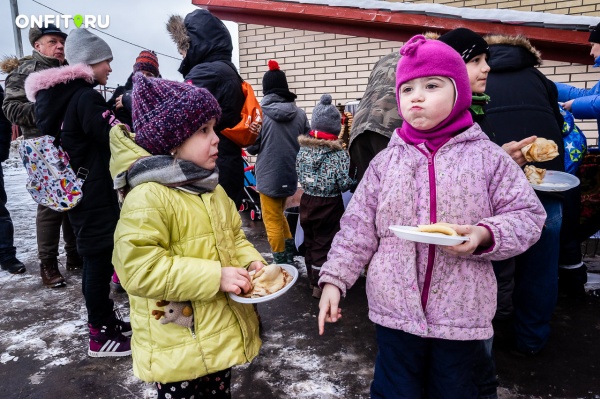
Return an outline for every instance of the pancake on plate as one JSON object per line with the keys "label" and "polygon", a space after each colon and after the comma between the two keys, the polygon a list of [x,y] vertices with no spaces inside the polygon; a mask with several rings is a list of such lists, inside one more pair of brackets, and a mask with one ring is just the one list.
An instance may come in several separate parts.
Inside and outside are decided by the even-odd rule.
{"label": "pancake on plate", "polygon": [[458,233],[452,228],[451,228],[449,223],[439,222],[434,224],[426,225],[418,225],[418,231],[422,232],[433,233],[439,233],[451,236],[458,236]]}
{"label": "pancake on plate", "polygon": [[538,168],[532,165],[528,165],[524,167],[524,172],[529,182],[532,184],[538,185],[542,184],[544,178],[546,173],[546,169]]}
{"label": "pancake on plate", "polygon": [[247,293],[240,296],[248,298],[257,298],[266,296],[274,293],[280,290],[290,283],[293,278],[287,271],[277,264],[272,264],[262,268],[262,269],[252,275],[252,289]]}

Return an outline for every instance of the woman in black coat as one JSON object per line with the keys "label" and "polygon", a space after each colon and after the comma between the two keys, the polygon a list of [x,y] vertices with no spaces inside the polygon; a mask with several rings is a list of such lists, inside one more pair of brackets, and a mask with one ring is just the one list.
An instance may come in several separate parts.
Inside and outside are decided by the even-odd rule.
{"label": "woman in black coat", "polygon": [[241,87],[242,80],[231,60],[233,48],[231,37],[223,22],[204,9],[198,9],[186,16],[184,21],[180,16],[172,16],[169,20],[167,27],[181,54],[184,58],[179,69],[186,82],[207,89],[217,100],[222,110],[222,117],[214,129],[220,140],[218,145],[219,155],[217,162],[217,166],[219,170],[219,182],[238,208],[241,204],[244,184],[244,167],[240,148],[230,140],[221,134],[222,129],[234,127],[241,119],[241,110],[245,100]]}
{"label": "woman in black coat", "polygon": [[110,151],[109,146],[109,131],[113,125],[119,122],[110,111],[103,96],[93,88],[99,84],[105,85],[111,71],[112,52],[103,40],[82,28],[72,31],[66,42],[66,53],[72,65],[46,70],[30,75],[26,82],[27,98],[37,103],[35,107],[37,126],[40,130],[56,136],[60,133],[60,143],[67,154],[74,172],[86,179],[82,187],[83,197],[77,205],[67,212],[76,236],[78,253],[83,257],[84,263],[82,279],[82,289],[87,309],[90,334],[88,355],[92,357],[123,356],[131,354],[129,338],[122,333],[130,334],[131,326],[116,316],[113,310],[113,302],[110,298],[110,282],[113,271],[112,254],[114,243],[114,234],[120,211],[109,170]]}

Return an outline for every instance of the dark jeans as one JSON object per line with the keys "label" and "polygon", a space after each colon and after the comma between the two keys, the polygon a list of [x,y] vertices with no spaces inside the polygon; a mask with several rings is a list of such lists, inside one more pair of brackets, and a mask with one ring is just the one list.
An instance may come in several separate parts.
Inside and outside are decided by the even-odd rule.
{"label": "dark jeans", "polygon": [[478,389],[478,399],[498,399],[497,390],[498,384],[496,376],[496,369],[492,351],[493,343],[493,337],[486,340],[479,341],[479,347],[476,352],[476,357],[473,370],[473,381]]}
{"label": "dark jeans", "polygon": [[100,328],[105,321],[113,314],[113,302],[110,298],[110,283],[113,272],[112,257],[112,249],[91,257],[83,257],[82,291],[84,296],[88,315],[88,321],[93,327]]}
{"label": "dark jeans", "polygon": [[561,224],[562,218],[562,206],[560,200],[550,197],[539,197],[548,215],[539,241],[522,254],[516,257],[515,278],[515,286],[513,296],[515,334],[516,338],[516,346],[519,351],[530,353],[536,353],[544,347],[550,335],[550,321],[557,301],[558,283],[558,266]]}
{"label": "dark jeans", "polygon": [[68,218],[67,212],[59,212],[38,204],[36,219],[36,230],[38,249],[38,256],[41,261],[52,260],[56,260],[59,254],[60,231],[62,226],[63,237],[65,244],[65,251],[68,255],[77,254],[76,243],[76,238]]}
{"label": "dark jeans", "polygon": [[221,399],[231,399],[231,368],[225,370],[214,373],[188,381],[182,381],[171,383],[156,383],[156,387],[158,392],[158,399],[163,399],[167,398],[172,399],[210,398]]}
{"label": "dark jeans", "polygon": [[480,345],[480,341],[457,341],[420,337],[398,330],[376,325],[378,349],[374,377],[370,391],[372,399],[417,399],[421,398],[458,399],[472,399],[477,397],[477,390],[472,380],[472,375],[474,356]]}
{"label": "dark jeans", "polygon": [[4,180],[2,168],[0,166],[0,262],[10,260],[16,256],[16,249],[14,246],[14,229],[10,214],[6,207],[7,197],[4,186]]}
{"label": "dark jeans", "polygon": [[580,185],[563,193],[562,223],[560,233],[560,248],[559,265],[575,265],[581,262],[582,258],[581,248],[581,244],[583,240],[579,233],[580,224],[579,223],[581,203],[581,192]]}

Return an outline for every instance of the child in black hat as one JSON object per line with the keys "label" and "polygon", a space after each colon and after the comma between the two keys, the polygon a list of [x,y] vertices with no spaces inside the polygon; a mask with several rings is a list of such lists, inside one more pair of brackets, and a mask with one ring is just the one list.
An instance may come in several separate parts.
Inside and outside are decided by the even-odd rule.
{"label": "child in black hat", "polygon": [[263,113],[263,125],[256,143],[246,149],[249,154],[258,155],[255,167],[256,173],[257,189],[260,194],[260,200],[266,232],[273,256],[274,263],[281,264],[293,264],[296,249],[292,233],[284,213],[285,209],[286,199],[291,196],[297,191],[298,181],[295,165],[296,157],[299,151],[298,136],[308,134],[310,127],[305,112],[296,105],[295,101],[296,95],[289,90],[286,76],[275,60],[270,60],[268,64],[269,70],[264,73],[262,84],[264,97],[261,102],[261,106]]}
{"label": "child in black hat", "polygon": [[296,162],[299,182],[304,190],[300,204],[300,223],[304,231],[304,244],[306,249],[305,260],[310,283],[313,288],[313,297],[320,298],[321,290],[317,285],[322,264],[327,260],[327,255],[334,237],[340,228],[340,220],[344,212],[344,206],[341,194],[352,187],[354,181],[349,175],[349,157],[338,138],[341,128],[341,114],[332,102],[332,97],[328,94],[323,94],[312,115],[310,137],[299,136],[300,149]]}

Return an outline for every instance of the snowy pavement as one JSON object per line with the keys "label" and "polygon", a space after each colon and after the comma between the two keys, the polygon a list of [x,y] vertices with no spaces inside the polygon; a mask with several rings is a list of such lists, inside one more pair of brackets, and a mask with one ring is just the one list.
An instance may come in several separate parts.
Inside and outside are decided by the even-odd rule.
{"label": "snowy pavement", "polygon": [[[0,274],[0,349],[0,390],[2,398],[110,398],[136,398],[153,397],[151,385],[138,381],[133,375],[130,358],[92,359],[87,356],[87,337],[86,314],[81,293],[81,271],[70,272],[60,269],[67,281],[67,288],[49,289],[42,286],[37,263],[35,228],[36,205],[25,189],[26,174],[17,158],[12,158],[4,164],[5,186],[9,198],[8,205],[15,228],[15,244],[18,258],[27,265],[27,273],[20,275]],[[235,368],[233,383],[234,398],[367,398],[375,352],[372,326],[357,334],[358,327],[351,325],[328,329],[329,340],[318,338],[316,318],[318,302],[310,296],[305,268],[300,257],[300,281],[287,293],[278,300],[259,306],[265,329],[261,353],[252,364]],[[271,257],[261,221],[255,224],[245,217],[245,232],[267,259]],[[336,336],[342,329],[355,343],[349,347],[340,346]],[[113,294],[114,302],[128,314],[126,294]],[[366,319],[366,300],[362,294],[359,298],[361,312],[354,317]],[[62,243],[60,261],[65,262]]]}
{"label": "snowy pavement", "polygon": [[[131,358],[88,358],[86,314],[81,293],[81,272],[64,272],[68,285],[60,289],[47,289],[41,283],[37,261],[35,231],[35,204],[25,189],[26,174],[16,155],[4,164],[5,184],[9,199],[8,205],[15,227],[15,244],[18,249],[18,257],[27,265],[27,273],[20,275],[0,274],[0,397],[12,399],[95,398],[152,398],[154,393],[151,386],[133,377]],[[258,306],[264,327],[263,346],[259,355],[252,364],[235,368],[233,379],[233,397],[244,399],[296,398],[335,399],[368,398],[376,350],[374,327],[367,317],[367,303],[364,291],[364,278],[360,278],[343,303],[344,319],[334,325],[328,325],[324,337],[318,336],[316,317],[319,304],[311,296],[301,256],[297,258],[301,273],[298,283],[287,293],[278,299]],[[499,346],[495,349],[501,388],[500,399],[527,398],[600,398],[600,346],[597,339],[600,328],[599,302],[559,302],[553,321],[553,332],[547,348],[538,357],[521,359]],[[267,259],[271,259],[262,222],[252,222],[246,212],[243,216],[245,233]],[[127,296],[123,294],[112,294],[116,304],[128,312]],[[593,271],[600,272],[600,257],[589,258]],[[65,263],[62,247],[60,260]]]}

